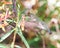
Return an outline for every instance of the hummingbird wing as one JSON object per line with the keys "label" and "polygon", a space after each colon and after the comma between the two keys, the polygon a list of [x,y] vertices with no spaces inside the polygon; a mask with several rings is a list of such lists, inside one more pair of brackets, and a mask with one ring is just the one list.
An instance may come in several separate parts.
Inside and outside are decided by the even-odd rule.
{"label": "hummingbird wing", "polygon": [[39,19],[36,15],[32,14],[30,14],[29,18],[31,22],[33,22],[39,25],[36,26],[40,29],[45,30],[50,33],[51,33],[51,32],[47,24],[43,21]]}

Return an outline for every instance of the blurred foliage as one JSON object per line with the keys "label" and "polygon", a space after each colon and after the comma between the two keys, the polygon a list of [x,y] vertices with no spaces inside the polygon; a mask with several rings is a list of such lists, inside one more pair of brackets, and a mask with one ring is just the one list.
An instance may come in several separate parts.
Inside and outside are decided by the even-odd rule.
{"label": "blurred foliage", "polygon": [[[16,47],[17,48],[43,48],[43,45],[45,45],[45,48],[58,48],[58,44],[56,43],[59,43],[59,48],[60,46],[60,39],[59,35],[57,35],[55,34],[58,34],[60,33],[60,7],[55,7],[54,5],[53,9],[54,8],[53,10],[51,6],[51,10],[52,9],[51,11],[48,5],[49,1],[48,3],[48,0],[38,0],[40,1],[38,3],[40,2],[39,7],[35,10],[37,10],[37,13],[33,12],[36,13],[33,15],[35,15],[40,19],[39,22],[41,20],[45,22],[46,22],[47,26],[49,26],[50,30],[51,30],[52,34],[48,34],[47,31],[44,35],[44,31],[41,31],[40,35],[39,33],[36,33],[36,35],[35,32],[34,33],[35,34],[33,37],[32,33],[33,35],[33,33],[26,32],[28,33],[26,35],[25,32],[23,32],[20,26],[23,19],[22,18],[22,14],[25,14],[26,15],[25,11],[26,13],[27,9],[25,9],[25,7],[21,4],[21,0],[16,0],[16,7],[17,17],[15,16],[14,18],[13,9],[13,5],[12,0],[1,0],[3,1],[0,0],[0,48],[8,48],[7,44],[12,48]],[[51,36],[55,38],[51,40]],[[42,37],[40,36],[44,36],[44,38]],[[43,5],[41,6],[40,7],[41,4]],[[24,26],[21,27],[24,28]],[[43,43],[44,41],[45,43],[46,44]],[[48,11],[46,10],[48,9]],[[27,18],[29,17],[25,17]],[[30,19],[26,19],[28,20]],[[56,35],[55,37],[54,35],[55,35]],[[47,11],[47,14],[46,12]],[[26,36],[28,37],[25,37]],[[53,40],[55,41],[52,41]],[[41,2],[42,1],[42,3]]]}
{"label": "blurred foliage", "polygon": [[50,44],[48,44],[49,46],[49,48],[56,48],[54,45]]}

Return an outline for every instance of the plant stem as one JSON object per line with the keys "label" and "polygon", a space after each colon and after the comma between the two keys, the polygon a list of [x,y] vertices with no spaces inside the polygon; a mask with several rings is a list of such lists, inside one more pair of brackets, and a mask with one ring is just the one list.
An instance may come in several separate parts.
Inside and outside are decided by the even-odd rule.
{"label": "plant stem", "polygon": [[30,48],[29,44],[28,43],[22,33],[21,30],[18,32],[18,36],[19,35],[26,46],[26,48]]}
{"label": "plant stem", "polygon": [[14,17],[17,17],[17,13],[16,4],[16,0],[12,0],[13,4],[13,13]]}
{"label": "plant stem", "polygon": [[46,48],[45,43],[45,41],[44,36],[41,36],[43,44],[42,42],[43,46],[43,48]]}
{"label": "plant stem", "polygon": [[13,42],[12,42],[13,44],[13,48],[14,48],[15,41],[16,37],[16,32],[14,32]]}

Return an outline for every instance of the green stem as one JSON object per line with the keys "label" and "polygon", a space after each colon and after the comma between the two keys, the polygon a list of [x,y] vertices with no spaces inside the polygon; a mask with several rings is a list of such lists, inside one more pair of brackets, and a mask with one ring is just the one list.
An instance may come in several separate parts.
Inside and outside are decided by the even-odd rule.
{"label": "green stem", "polygon": [[21,31],[21,29],[18,33],[18,35],[19,35],[26,46],[27,48],[31,48],[30,47],[26,40]]}

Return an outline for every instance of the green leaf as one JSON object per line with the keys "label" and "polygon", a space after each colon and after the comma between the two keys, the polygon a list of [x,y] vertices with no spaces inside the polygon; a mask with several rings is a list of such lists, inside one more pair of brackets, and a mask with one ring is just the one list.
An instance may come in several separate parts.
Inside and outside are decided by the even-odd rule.
{"label": "green leaf", "polygon": [[6,19],[7,22],[12,23],[10,22],[15,22],[15,21],[10,19]]}
{"label": "green leaf", "polygon": [[48,45],[49,48],[56,48],[56,46],[55,46],[50,43]]}
{"label": "green leaf", "polygon": [[41,40],[39,37],[35,37],[37,38],[33,38],[29,40],[28,41],[29,44],[34,44],[32,43],[37,42]]}
{"label": "green leaf", "polygon": [[0,38],[0,42],[4,41],[7,37],[11,35],[14,30],[10,30],[12,31],[8,32]]}
{"label": "green leaf", "polygon": [[31,48],[30,47],[25,38],[22,33],[22,32],[20,28],[17,29],[17,34],[19,35],[26,46],[27,48]]}
{"label": "green leaf", "polygon": [[4,44],[0,44],[0,48],[7,48]]}
{"label": "green leaf", "polygon": [[13,48],[14,48],[14,43],[13,41],[10,47]]}

